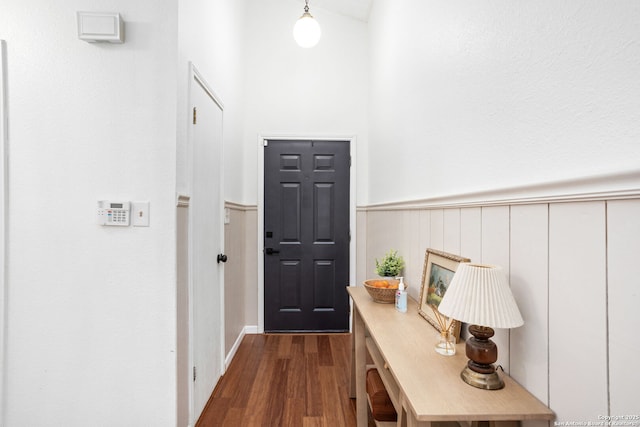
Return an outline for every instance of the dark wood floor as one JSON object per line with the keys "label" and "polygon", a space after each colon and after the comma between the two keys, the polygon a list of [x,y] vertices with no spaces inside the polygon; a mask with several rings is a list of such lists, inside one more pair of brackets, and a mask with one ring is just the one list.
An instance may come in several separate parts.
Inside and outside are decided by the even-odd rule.
{"label": "dark wood floor", "polygon": [[309,335],[269,334],[245,336],[232,362],[219,383],[198,422],[196,427],[231,426],[286,426],[305,427],[310,426],[347,427],[356,425],[355,400],[349,399],[349,388],[351,347],[350,334]]}

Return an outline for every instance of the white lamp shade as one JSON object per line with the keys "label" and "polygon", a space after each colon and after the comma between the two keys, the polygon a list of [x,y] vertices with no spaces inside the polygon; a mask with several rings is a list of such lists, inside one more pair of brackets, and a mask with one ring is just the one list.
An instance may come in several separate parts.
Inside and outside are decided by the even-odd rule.
{"label": "white lamp shade", "polygon": [[321,36],[321,28],[317,21],[306,11],[298,20],[294,26],[293,31],[293,36],[298,45],[304,48],[310,48],[314,46],[318,43]]}
{"label": "white lamp shade", "polygon": [[502,268],[494,266],[468,263],[461,263],[449,285],[443,298],[438,307],[440,313],[466,323],[494,328],[513,328],[521,326],[524,322],[516,303]]}

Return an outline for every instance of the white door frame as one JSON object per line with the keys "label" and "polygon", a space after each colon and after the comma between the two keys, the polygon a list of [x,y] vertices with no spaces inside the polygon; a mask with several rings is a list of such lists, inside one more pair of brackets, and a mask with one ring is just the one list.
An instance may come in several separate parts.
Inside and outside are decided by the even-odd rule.
{"label": "white door frame", "polygon": [[349,284],[344,285],[354,285],[356,278],[356,216],[356,151],[356,136],[352,135],[345,136],[301,135],[263,134],[258,135],[257,206],[258,223],[257,228],[257,261],[257,277],[258,281],[257,298],[257,306],[258,333],[264,333],[264,208],[264,140],[302,140],[349,141],[351,161],[350,174],[350,199],[349,206],[351,239],[349,245]]}
{"label": "white door frame", "polygon": [[[6,42],[0,39],[0,414],[6,414],[5,401],[6,403],[5,388],[6,366],[5,354],[7,331],[7,325],[6,320],[8,303],[7,302],[6,252],[6,211],[8,204],[7,200],[8,195],[6,171],[7,155],[8,133],[7,65],[6,48]],[[0,415],[0,425],[4,425],[4,415]]]}
{"label": "white door frame", "polygon": [[[224,113],[224,105],[220,98],[211,88],[192,62],[189,62],[188,105],[188,153],[187,157],[189,176],[189,193],[193,194],[193,158],[194,134],[192,122],[191,107],[193,105],[192,92],[194,84],[199,84]],[[189,398],[189,417],[190,425],[195,425],[200,414],[195,414],[192,375],[191,369],[194,365],[193,344],[193,285],[192,262],[193,250],[189,247],[189,277],[188,281],[189,293],[189,361],[190,372],[186,373],[190,377]],[[220,287],[220,297],[219,301],[220,317],[220,368],[221,373],[225,373],[225,343],[224,280],[224,269],[219,267],[218,271]],[[224,163],[222,160],[218,175],[220,200],[220,229],[219,233],[221,240],[220,245],[221,253],[224,253],[224,186],[223,182],[224,172]],[[192,216],[193,209],[189,208],[189,245],[193,243]],[[221,140],[220,155],[222,159],[224,144]]]}

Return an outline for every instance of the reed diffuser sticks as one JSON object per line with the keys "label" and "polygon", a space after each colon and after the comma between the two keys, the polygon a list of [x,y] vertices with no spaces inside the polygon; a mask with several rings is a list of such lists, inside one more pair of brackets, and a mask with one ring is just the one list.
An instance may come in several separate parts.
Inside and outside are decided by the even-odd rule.
{"label": "reed diffuser sticks", "polygon": [[430,305],[433,311],[440,328],[440,336],[436,345],[436,351],[441,354],[446,355],[451,355],[455,354],[455,342],[452,337],[451,330],[454,320],[450,319],[447,321],[446,317],[441,314],[434,305]]}
{"label": "reed diffuser sticks", "polygon": [[430,304],[430,308],[431,307],[433,311],[437,321],[440,327],[440,331],[443,332],[449,333],[452,325],[453,323],[453,319],[450,319],[447,325],[447,321],[445,317],[437,310],[436,306]]}

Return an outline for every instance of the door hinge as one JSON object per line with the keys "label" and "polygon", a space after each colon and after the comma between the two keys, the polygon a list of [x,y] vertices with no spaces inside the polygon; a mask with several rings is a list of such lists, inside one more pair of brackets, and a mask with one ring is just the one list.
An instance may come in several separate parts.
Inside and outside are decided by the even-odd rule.
{"label": "door hinge", "polygon": [[263,146],[266,147],[268,146],[268,140],[264,139],[263,142]]}
{"label": "door hinge", "polygon": [[193,366],[193,382],[197,381],[196,380],[196,368],[197,367]]}
{"label": "door hinge", "polygon": [[192,123],[195,125],[197,122],[197,108],[195,107],[193,107],[193,118]]}
{"label": "door hinge", "polygon": [[349,167],[353,166],[352,165],[352,158],[353,157],[349,156]]}

